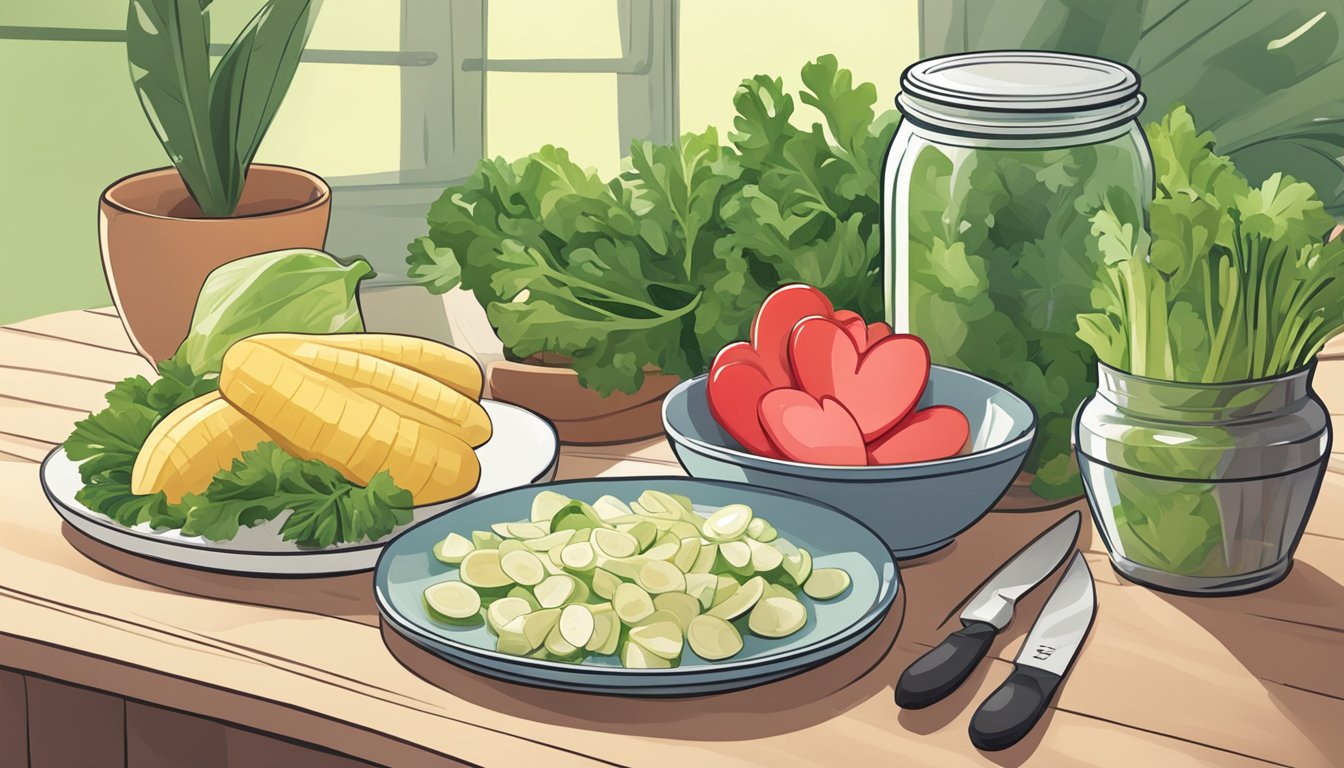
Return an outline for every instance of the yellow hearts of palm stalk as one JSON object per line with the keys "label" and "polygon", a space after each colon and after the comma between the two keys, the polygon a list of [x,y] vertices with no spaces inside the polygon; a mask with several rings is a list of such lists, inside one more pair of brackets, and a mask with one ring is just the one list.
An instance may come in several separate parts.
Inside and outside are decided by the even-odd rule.
{"label": "yellow hearts of palm stalk", "polygon": [[491,420],[478,402],[483,378],[477,362],[457,349],[418,338],[388,334],[262,334],[235,343],[224,356],[219,392],[187,403],[160,422],[142,448],[133,475],[132,490],[138,494],[163,490],[170,501],[203,489],[212,475],[261,441],[271,440],[298,458],[321,460],[363,486],[377,473],[386,470],[397,484],[411,492],[416,505],[458,497],[473,490],[481,472],[474,450],[491,438]]}

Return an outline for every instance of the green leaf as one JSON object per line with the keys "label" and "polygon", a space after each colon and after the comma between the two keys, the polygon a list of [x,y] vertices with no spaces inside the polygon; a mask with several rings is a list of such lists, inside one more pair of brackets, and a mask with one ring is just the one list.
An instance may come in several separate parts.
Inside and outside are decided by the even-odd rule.
{"label": "green leaf", "polygon": [[204,11],[199,0],[131,0],[128,13],[126,47],[131,77],[146,115],[193,198],[206,216],[226,216],[232,213],[233,205],[220,172],[220,163],[210,125],[210,69],[207,33]]}
{"label": "green leaf", "polygon": [[357,258],[345,263],[322,251],[307,249],[289,249],[252,255],[221,265],[208,274],[198,296],[187,336],[175,355],[197,372],[218,373],[225,352],[239,339],[265,332],[332,333],[364,331],[364,327],[357,300],[357,285],[374,274],[369,262]]}
{"label": "green leaf", "polygon": [[831,134],[839,145],[853,153],[860,152],[874,117],[873,106],[877,101],[876,88],[872,83],[860,83],[856,88],[850,71],[840,68],[835,55],[824,55],[802,67],[801,78],[806,88],[800,95],[802,102],[818,109],[822,113]]}
{"label": "green leaf", "polygon": [[240,198],[248,169],[291,83],[322,0],[271,0],[262,7],[243,29],[221,59],[210,78],[208,104],[211,133],[222,179],[224,199],[231,213]]}
{"label": "green leaf", "polygon": [[289,512],[281,526],[281,537],[302,547],[326,547],[336,543],[379,539],[412,519],[412,494],[396,485],[386,471],[378,474],[363,488],[350,482],[331,467],[319,461],[305,461],[289,455],[269,441],[244,454],[227,470],[217,473],[203,493],[185,498],[182,505],[188,509],[182,529],[185,535],[198,535],[213,540],[231,540],[244,525],[250,528]]}
{"label": "green leaf", "polygon": [[217,379],[196,375],[188,365],[175,358],[160,362],[161,378],[151,383],[141,375],[119,381],[105,396],[109,406],[79,421],[63,445],[69,459],[79,462],[80,477],[86,486],[75,494],[80,503],[125,525],[134,525],[147,522],[156,527],[178,527],[183,513],[176,505],[169,504],[163,494],[139,495],[131,493],[131,476],[136,457],[145,440],[162,417],[184,403],[217,388]]}

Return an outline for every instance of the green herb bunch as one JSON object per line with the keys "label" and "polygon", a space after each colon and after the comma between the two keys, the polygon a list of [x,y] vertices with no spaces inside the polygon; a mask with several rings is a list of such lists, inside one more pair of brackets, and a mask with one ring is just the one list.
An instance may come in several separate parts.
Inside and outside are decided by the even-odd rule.
{"label": "green herb bunch", "polygon": [[1151,235],[1133,224],[1127,201],[1110,197],[1092,220],[1097,254],[1106,266],[1091,295],[1096,311],[1079,316],[1079,334],[1107,365],[1144,377],[1189,382],[1232,382],[1279,376],[1308,364],[1330,338],[1344,330],[1344,242],[1324,240],[1335,224],[1310,186],[1276,172],[1257,187],[1250,185],[1226,157],[1215,154],[1212,134],[1198,132],[1189,113],[1180,106],[1146,130],[1157,170],[1157,195],[1151,207]]}
{"label": "green herb bunch", "polygon": [[[745,336],[757,305],[773,288],[788,282],[806,282],[824,290],[835,304],[876,318],[883,312],[880,273],[880,165],[897,123],[895,111],[875,115],[876,89],[869,83],[856,84],[833,56],[823,56],[802,68],[803,89],[796,99],[779,79],[762,75],[743,81],[733,98],[737,113],[725,146],[714,128],[684,135],[674,147],[635,142],[625,172],[607,181],[575,164],[564,150],[550,146],[514,162],[486,159],[467,180],[446,190],[428,212],[429,233],[409,244],[409,275],[435,294],[460,286],[474,293],[510,354],[518,359],[549,352],[569,358],[583,385],[603,393],[638,390],[647,366],[686,378],[703,372],[722,345]],[[813,108],[820,120],[805,129],[796,125],[798,101]]]}

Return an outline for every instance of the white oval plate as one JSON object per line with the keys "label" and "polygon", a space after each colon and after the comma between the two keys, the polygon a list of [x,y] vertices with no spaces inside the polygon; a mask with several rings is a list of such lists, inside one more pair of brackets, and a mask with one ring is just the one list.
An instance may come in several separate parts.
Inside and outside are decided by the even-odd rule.
{"label": "white oval plate", "polygon": [[45,494],[59,515],[71,526],[101,543],[141,556],[193,568],[263,576],[327,576],[373,569],[385,544],[403,530],[481,496],[554,479],[558,456],[558,437],[549,421],[523,408],[487,399],[481,402],[492,420],[493,437],[476,452],[482,468],[479,484],[472,493],[456,499],[414,508],[413,519],[378,541],[340,544],[321,549],[302,549],[278,535],[285,514],[254,528],[243,527],[233,540],[215,542],[201,537],[184,535],[178,530],[154,530],[147,523],[126,527],[76,501],[75,494],[83,486],[77,463],[70,460],[59,446],[42,463],[41,480]]}

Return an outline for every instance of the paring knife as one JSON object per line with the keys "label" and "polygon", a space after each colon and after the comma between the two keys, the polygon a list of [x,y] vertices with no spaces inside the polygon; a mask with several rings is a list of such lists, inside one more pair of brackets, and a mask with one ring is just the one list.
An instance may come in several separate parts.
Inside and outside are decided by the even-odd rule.
{"label": "paring knife", "polygon": [[1075,556],[1026,638],[1014,664],[1014,670],[1005,682],[984,701],[973,715],[969,728],[970,740],[978,749],[990,751],[1004,749],[1016,743],[1033,728],[1046,709],[1055,691],[1074,660],[1094,620],[1096,605],[1092,574],[1080,551]]}
{"label": "paring knife", "polygon": [[946,697],[962,683],[985,655],[996,634],[1007,626],[1012,619],[1015,603],[1058,567],[1073,549],[1080,525],[1080,512],[1074,511],[1023,549],[996,572],[967,603],[960,616],[963,627],[950,635],[939,645],[919,658],[907,668],[898,681],[895,692],[895,702],[902,707],[915,709],[926,707]]}

